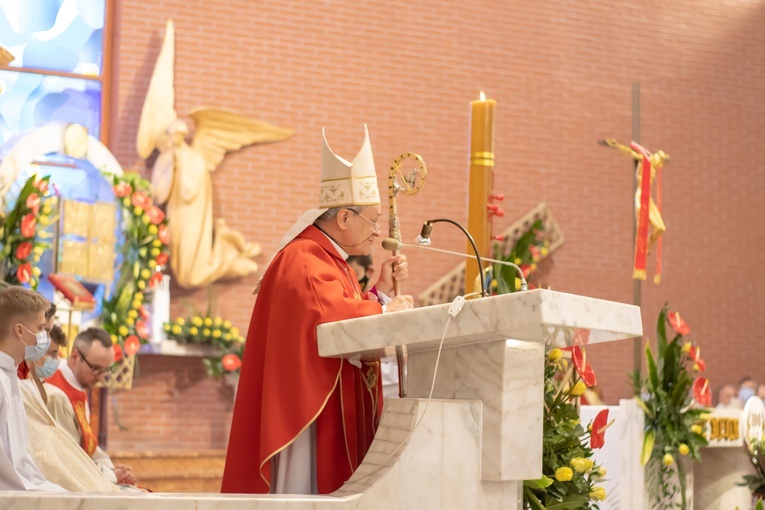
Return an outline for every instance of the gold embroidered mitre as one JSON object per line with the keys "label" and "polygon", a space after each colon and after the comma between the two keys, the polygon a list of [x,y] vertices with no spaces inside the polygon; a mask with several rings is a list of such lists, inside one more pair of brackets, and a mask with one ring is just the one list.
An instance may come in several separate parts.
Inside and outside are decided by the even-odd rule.
{"label": "gold embroidered mitre", "polygon": [[328,145],[324,131],[322,129],[323,139],[321,184],[320,191],[320,208],[375,205],[380,203],[380,198],[371,146],[367,128],[365,124],[365,136],[363,144],[351,163],[336,155]]}

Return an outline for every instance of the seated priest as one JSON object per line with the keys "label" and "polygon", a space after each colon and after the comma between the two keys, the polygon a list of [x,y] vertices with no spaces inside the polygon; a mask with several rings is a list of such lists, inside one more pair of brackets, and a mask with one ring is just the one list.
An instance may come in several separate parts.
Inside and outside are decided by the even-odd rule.
{"label": "seated priest", "polygon": [[113,483],[135,485],[136,479],[129,467],[122,465],[114,465],[107,453],[98,446],[98,438],[92,429],[90,423],[90,408],[86,391],[102,381],[114,362],[115,354],[110,335],[101,328],[91,327],[79,333],[75,338],[70,356],[66,359],[61,361],[56,372],[45,381],[45,389],[48,395],[47,407],[60,426],[79,444]]}
{"label": "seated priest", "polygon": [[50,307],[50,303],[44,298],[33,291],[19,287],[12,286],[0,289],[0,490],[29,490],[63,492],[63,488],[47,480],[34,461],[29,451],[29,438],[28,419],[23,405],[18,376],[18,367],[25,359],[34,360],[47,350],[48,337],[44,328],[46,323],[45,313]]}
{"label": "seated priest", "polygon": [[27,377],[19,382],[25,410],[28,418],[30,453],[46,479],[70,491],[81,492],[119,492],[118,486],[111,482],[104,473],[69,434],[61,428],[46,407],[47,393],[40,380],[52,376],[58,368],[59,360],[59,348],[67,346],[67,338],[60,326],[52,325],[49,332],[50,348],[36,361],[29,360],[30,370]]}
{"label": "seated priest", "polygon": [[352,361],[319,357],[316,327],[324,323],[412,308],[412,297],[394,295],[394,280],[406,279],[407,267],[404,255],[389,258],[382,265],[376,288],[379,300],[362,291],[355,274],[346,261],[348,255],[368,255],[379,234],[380,198],[367,129],[362,147],[351,163],[335,155],[324,138],[319,199],[320,207],[306,212],[283,238],[260,283],[245,347],[223,479],[222,493],[261,493],[326,494],[337,490],[352,474],[362,461],[374,437],[382,407],[379,359]]}

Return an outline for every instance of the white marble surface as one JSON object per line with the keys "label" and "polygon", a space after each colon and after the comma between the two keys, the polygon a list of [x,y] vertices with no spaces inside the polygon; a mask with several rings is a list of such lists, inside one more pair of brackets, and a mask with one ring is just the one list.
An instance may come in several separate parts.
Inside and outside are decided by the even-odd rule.
{"label": "white marble surface", "polygon": [[[509,338],[541,343],[547,340],[556,345],[562,345],[574,336],[574,329],[581,329],[589,333],[589,344],[643,336],[640,310],[636,306],[541,289],[528,291],[467,301],[459,315],[451,321],[444,340],[444,348],[471,343],[501,340]],[[446,325],[448,304],[325,324],[317,327],[319,354],[326,357],[350,357],[357,354],[364,356],[384,356],[387,347],[406,344],[410,353],[437,348]]]}

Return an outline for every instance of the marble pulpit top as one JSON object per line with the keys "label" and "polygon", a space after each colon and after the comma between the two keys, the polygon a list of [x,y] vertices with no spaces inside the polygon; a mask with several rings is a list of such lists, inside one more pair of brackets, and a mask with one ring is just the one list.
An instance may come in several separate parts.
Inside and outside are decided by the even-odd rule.
{"label": "marble pulpit top", "polygon": [[[642,324],[640,310],[637,306],[542,289],[477,299],[468,300],[459,314],[451,320],[444,339],[444,348],[477,343],[510,339],[541,343],[561,348],[576,343],[587,344],[607,342],[642,336]],[[409,353],[434,349],[438,347],[447,322],[449,303],[405,311],[324,324],[317,327],[319,354],[324,357],[383,356],[391,353],[391,349],[397,345],[406,345]]]}

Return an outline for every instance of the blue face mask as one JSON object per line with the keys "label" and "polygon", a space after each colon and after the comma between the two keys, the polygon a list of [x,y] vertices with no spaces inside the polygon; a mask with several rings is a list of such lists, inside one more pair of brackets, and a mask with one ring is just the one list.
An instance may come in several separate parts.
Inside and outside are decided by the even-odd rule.
{"label": "blue face mask", "polygon": [[739,391],[739,400],[745,404],[747,400],[755,395],[755,390],[751,388],[746,387],[742,387]]}
{"label": "blue face mask", "polygon": [[59,366],[59,360],[45,356],[44,359],[44,366],[35,365],[35,373],[39,379],[46,379],[52,376],[57,370]]}
{"label": "blue face mask", "polygon": [[49,348],[50,346],[50,339],[46,331],[41,331],[36,334],[29,330],[29,329],[22,325],[22,326],[26,331],[35,336],[35,344],[31,345],[21,340],[25,347],[25,354],[24,359],[28,361],[35,361],[43,357]]}

